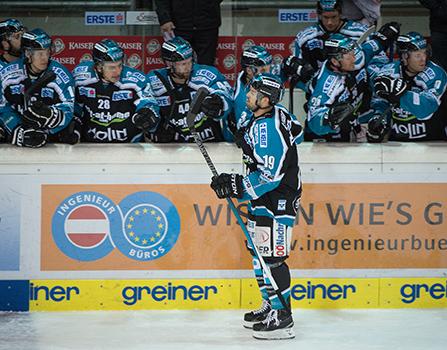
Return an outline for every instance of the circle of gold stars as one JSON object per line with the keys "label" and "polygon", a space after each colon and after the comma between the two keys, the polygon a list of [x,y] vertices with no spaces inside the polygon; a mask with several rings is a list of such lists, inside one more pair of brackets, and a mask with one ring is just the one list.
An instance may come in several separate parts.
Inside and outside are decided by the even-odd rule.
{"label": "circle of gold stars", "polygon": [[[156,239],[161,237],[163,229],[164,229],[164,224],[161,222],[162,218],[157,212],[157,211],[153,209],[149,210],[145,208],[141,210],[137,209],[133,211],[132,215],[128,218],[129,223],[125,226],[130,230],[129,235],[134,242],[144,245],[147,245],[156,241]],[[132,231],[133,225],[134,220],[135,222],[135,217],[141,215],[149,215],[154,216],[156,221],[158,222],[156,231],[147,236],[150,236],[149,240],[146,239],[142,239]]]}

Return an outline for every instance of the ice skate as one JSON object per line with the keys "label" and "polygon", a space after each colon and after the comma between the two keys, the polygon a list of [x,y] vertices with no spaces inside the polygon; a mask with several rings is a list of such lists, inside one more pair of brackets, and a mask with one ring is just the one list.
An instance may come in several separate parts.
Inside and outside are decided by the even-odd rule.
{"label": "ice skate", "polygon": [[267,300],[263,300],[260,308],[247,313],[245,313],[244,318],[243,325],[245,328],[252,329],[254,324],[257,323],[264,321],[271,310],[271,305],[269,301]]}
{"label": "ice skate", "polygon": [[286,310],[278,310],[272,309],[269,313],[264,321],[257,323],[253,325],[253,337],[257,339],[268,340],[293,339],[295,336],[293,329],[294,322],[290,311]]}

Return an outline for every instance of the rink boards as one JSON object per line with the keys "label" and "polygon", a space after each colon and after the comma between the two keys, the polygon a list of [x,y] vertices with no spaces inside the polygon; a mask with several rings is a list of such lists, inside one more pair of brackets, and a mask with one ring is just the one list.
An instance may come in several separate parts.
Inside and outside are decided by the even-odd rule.
{"label": "rink boards", "polygon": [[[245,248],[244,237],[226,202],[218,199],[209,187],[210,172],[195,145],[81,145],[76,146],[52,145],[36,152],[1,145],[0,153],[0,310],[116,310],[139,309],[248,309],[258,305],[259,297],[252,275],[250,256]],[[299,145],[304,191],[292,239],[291,253],[287,262],[291,269],[293,280],[291,292],[293,306],[299,308],[377,308],[446,307],[447,245],[446,219],[447,177],[447,148],[445,143],[420,144],[346,145],[307,144]],[[207,144],[211,157],[220,172],[241,172],[240,151],[233,144]],[[246,216],[246,203],[237,203],[240,214]]]}
{"label": "rink boards", "polygon": [[[0,281],[0,310],[16,307],[19,311],[62,311],[117,310],[209,309],[248,309],[257,308],[260,302],[255,279],[219,279],[178,280],[52,280]],[[293,279],[291,286],[292,308],[330,309],[351,308],[447,308],[447,278],[404,278],[356,279],[326,279]]]}

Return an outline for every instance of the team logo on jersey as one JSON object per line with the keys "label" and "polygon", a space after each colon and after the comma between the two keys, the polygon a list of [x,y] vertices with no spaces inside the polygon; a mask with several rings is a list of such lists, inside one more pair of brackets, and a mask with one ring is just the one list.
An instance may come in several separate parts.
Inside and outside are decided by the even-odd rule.
{"label": "team logo on jersey", "polygon": [[79,87],[79,95],[81,96],[85,96],[91,98],[95,98],[96,96],[96,90],[94,88],[84,87],[80,86],[82,87]]}
{"label": "team logo on jersey", "polygon": [[62,39],[60,38],[56,38],[53,42],[54,51],[54,55],[58,55],[60,53],[65,49],[65,45]]}
{"label": "team logo on jersey", "polygon": [[167,254],[175,244],[180,232],[180,219],[177,209],[166,197],[154,192],[138,192],[125,197],[117,206],[109,197],[97,192],[78,192],[64,199],[56,209],[52,219],[52,233],[54,241],[59,249],[70,258],[82,261],[94,261],[104,257],[113,251],[116,246],[122,253],[129,258],[140,261],[154,260]]}
{"label": "team logo on jersey", "polygon": [[234,54],[229,54],[228,56],[227,54],[223,60],[223,64],[226,69],[231,69],[235,67],[236,63],[236,58]]}
{"label": "team logo on jersey", "polygon": [[160,50],[161,46],[158,40],[154,39],[151,39],[146,46],[147,51],[150,55],[154,55],[155,54]]}
{"label": "team logo on jersey", "polygon": [[137,68],[142,64],[142,60],[140,56],[136,53],[135,53],[128,57],[127,62],[128,65],[133,68]]}
{"label": "team logo on jersey", "polygon": [[286,209],[286,205],[287,201],[285,199],[282,199],[278,200],[278,205],[277,210],[280,211],[285,211]]}
{"label": "team logo on jersey", "polygon": [[122,91],[117,91],[113,92],[112,97],[112,101],[129,100],[133,98],[133,92],[129,90],[120,90]]}
{"label": "team logo on jersey", "polygon": [[44,98],[48,98],[52,99],[54,97],[54,93],[53,89],[49,88],[42,88],[41,93],[41,97]]}

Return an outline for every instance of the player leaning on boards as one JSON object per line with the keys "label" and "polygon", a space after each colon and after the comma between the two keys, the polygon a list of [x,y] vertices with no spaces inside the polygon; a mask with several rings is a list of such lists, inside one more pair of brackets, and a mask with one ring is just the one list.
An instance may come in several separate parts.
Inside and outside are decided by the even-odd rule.
{"label": "player leaning on boards", "polygon": [[223,173],[212,178],[211,186],[219,198],[233,197],[242,200],[249,200],[247,229],[261,256],[267,265],[278,288],[278,294],[274,291],[271,281],[267,279],[252,247],[248,248],[253,257],[253,267],[263,300],[261,308],[244,315],[244,325],[253,329],[253,337],[261,339],[285,339],[294,337],[290,300],[290,271],[285,261],[289,255],[292,232],[301,194],[301,183],[296,140],[303,132],[300,124],[285,108],[277,105],[282,97],[284,89],[280,79],[276,76],[269,73],[255,75],[251,82],[246,103],[247,109],[244,113],[251,116],[240,122],[245,134],[240,143],[243,153],[243,160],[247,169],[247,176]]}
{"label": "player leaning on boards", "polygon": [[76,130],[82,142],[113,143],[122,143],[139,142],[144,140],[144,134],[154,131],[159,121],[159,109],[154,98],[145,74],[139,70],[123,65],[124,53],[115,41],[108,39],[103,39],[94,45],[92,54],[93,61],[81,62],[73,71],[76,87],[76,99],[75,110]]}
{"label": "player leaning on boards", "polygon": [[438,110],[447,85],[447,75],[443,68],[430,60],[430,48],[423,36],[415,31],[407,34],[399,36],[397,40],[397,48],[400,59],[383,67],[375,80],[374,88],[378,98],[373,100],[373,106],[376,115],[369,121],[367,135],[369,142],[382,142],[389,131],[389,140],[398,141],[412,141],[447,140],[447,116]]}
{"label": "player leaning on boards", "polygon": [[[0,72],[0,120],[6,131],[7,141],[18,146],[37,148],[45,145],[47,141],[60,142],[63,133],[73,118],[74,98],[74,83],[70,72],[62,65],[51,59],[52,42],[50,36],[41,29],[36,29],[23,33],[21,45],[25,56],[5,66]],[[48,72],[55,72],[54,81],[48,81],[40,87],[39,81]],[[29,98],[24,98],[28,89],[34,90]]]}
{"label": "player leaning on boards", "polygon": [[[308,102],[308,112],[306,129],[307,133],[306,138],[337,142],[357,141],[357,135],[361,130],[359,124],[363,118],[368,121],[370,114],[371,89],[366,66],[376,54],[388,48],[398,37],[400,28],[399,23],[391,22],[382,26],[379,31],[371,35],[371,38],[359,47],[354,40],[341,34],[333,34],[325,43],[325,51],[327,58],[317,75],[313,79],[309,87],[310,95]],[[364,57],[364,63],[359,70],[356,66],[356,58],[360,51]]]}
{"label": "player leaning on boards", "polygon": [[186,118],[193,98],[199,88],[204,87],[210,92],[201,105],[201,112],[197,116],[195,123],[196,129],[203,141],[210,142],[223,141],[221,119],[227,118],[232,106],[232,90],[225,78],[215,67],[195,63],[193,50],[190,44],[179,36],[163,43],[161,53],[166,68],[153,70],[148,73],[149,82],[160,109],[161,121],[156,131],[152,136],[152,142],[195,142],[187,126]]}

